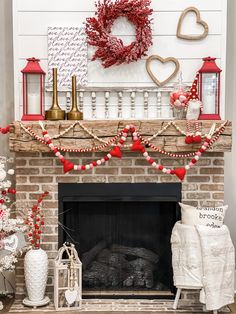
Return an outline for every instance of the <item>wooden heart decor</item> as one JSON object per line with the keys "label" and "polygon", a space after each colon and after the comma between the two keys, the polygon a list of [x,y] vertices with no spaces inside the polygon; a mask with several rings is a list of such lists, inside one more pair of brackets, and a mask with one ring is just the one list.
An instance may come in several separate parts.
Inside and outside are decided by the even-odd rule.
{"label": "wooden heart decor", "polygon": [[[163,58],[157,55],[153,55],[149,57],[146,62],[146,69],[149,75],[152,79],[159,87],[163,86],[169,82],[173,77],[175,77],[179,70],[180,66],[179,61],[175,58],[173,57]],[[152,61],[158,61],[164,64],[171,62],[175,64],[175,68],[173,73],[166,79],[164,81],[160,81],[153,73],[151,69],[151,65]]]}
{"label": "wooden heart decor", "polygon": [[[177,28],[177,32],[176,36],[181,39],[190,40],[199,40],[203,39],[208,35],[209,29],[208,24],[204,21],[201,18],[200,13],[198,9],[194,7],[187,7],[182,13],[179,19],[179,20]],[[194,12],[196,15],[196,20],[197,24],[200,24],[203,28],[203,33],[199,35],[187,35],[182,33],[182,27],[183,21],[186,16],[189,12]]]}

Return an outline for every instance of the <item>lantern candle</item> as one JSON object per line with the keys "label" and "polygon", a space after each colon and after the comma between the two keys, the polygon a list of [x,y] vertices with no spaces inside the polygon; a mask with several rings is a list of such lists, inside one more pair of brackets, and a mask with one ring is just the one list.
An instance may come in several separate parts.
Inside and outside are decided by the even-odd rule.
{"label": "lantern candle", "polygon": [[28,62],[23,70],[21,71],[23,76],[23,114],[22,119],[23,121],[40,120],[44,120],[44,103],[45,77],[45,73],[42,69],[39,63],[40,60],[35,58],[28,58],[27,60]]}
{"label": "lantern candle", "polygon": [[40,100],[38,95],[36,94],[29,94],[28,97],[28,108],[27,113],[30,114],[40,114]]}
{"label": "lantern candle", "polygon": [[217,66],[216,61],[215,63],[216,58],[207,57],[202,60],[204,61],[203,65],[199,71],[199,87],[198,85],[200,95],[200,99],[203,104],[203,113],[199,117],[199,119],[216,120],[220,120],[220,74],[222,70]]}

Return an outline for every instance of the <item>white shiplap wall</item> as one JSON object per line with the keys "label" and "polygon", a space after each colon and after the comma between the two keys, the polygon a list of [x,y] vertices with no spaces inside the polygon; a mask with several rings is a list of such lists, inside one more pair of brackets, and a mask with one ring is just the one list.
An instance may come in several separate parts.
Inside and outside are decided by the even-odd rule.
{"label": "white shiplap wall", "polygon": [[[157,54],[163,57],[173,56],[179,59],[184,81],[189,83],[193,80],[195,73],[202,64],[202,57],[210,55],[218,58],[217,62],[220,67],[225,71],[226,37],[226,12],[227,0],[152,0],[153,16],[153,46],[149,49],[149,54]],[[26,58],[33,56],[40,58],[43,69],[47,72],[47,28],[50,26],[79,26],[85,21],[86,17],[93,16],[95,8],[94,4],[94,0],[40,0],[36,1],[28,0],[13,0],[14,43],[15,119],[21,118],[22,102],[22,79],[20,70],[24,67]],[[89,86],[131,86],[135,87],[142,86],[155,86],[147,74],[145,67],[145,58],[137,62],[107,69],[103,69],[98,61],[88,63],[88,72]],[[201,16],[209,24],[209,34],[206,39],[199,41],[187,41],[178,39],[175,34],[179,17],[182,11],[188,6],[196,6],[201,12]],[[128,24],[123,17],[114,24],[113,33],[122,38],[124,42],[128,42],[132,40],[134,35],[133,27]],[[200,31],[194,22],[195,19],[194,14],[190,14],[185,20],[184,29],[193,34]],[[162,69],[160,64],[156,68],[159,78],[162,79],[172,70],[171,64]],[[222,100],[224,104],[225,76],[224,71],[222,77]],[[60,103],[65,105],[65,93],[60,93]],[[50,107],[50,93],[46,94],[46,106]],[[90,59],[94,50],[90,47],[88,53],[88,58]],[[224,117],[224,109],[222,105],[222,117]]]}

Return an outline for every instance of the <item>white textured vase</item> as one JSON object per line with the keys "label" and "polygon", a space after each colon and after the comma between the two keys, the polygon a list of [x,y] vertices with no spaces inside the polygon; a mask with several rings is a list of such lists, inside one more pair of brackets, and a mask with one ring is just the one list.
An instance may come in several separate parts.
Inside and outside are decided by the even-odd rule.
{"label": "white textured vase", "polygon": [[48,257],[46,252],[40,248],[41,249],[33,249],[27,252],[24,259],[24,265],[25,281],[29,300],[34,302],[43,301],[46,287],[48,272]]}

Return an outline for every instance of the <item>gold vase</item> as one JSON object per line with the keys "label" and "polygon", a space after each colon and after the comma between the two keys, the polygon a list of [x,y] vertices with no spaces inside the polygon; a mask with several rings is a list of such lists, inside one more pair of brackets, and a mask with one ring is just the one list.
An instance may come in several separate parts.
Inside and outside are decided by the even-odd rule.
{"label": "gold vase", "polygon": [[70,120],[82,120],[83,118],[83,113],[78,110],[77,103],[77,99],[76,82],[76,77],[74,74],[72,77],[72,106],[71,111],[67,113],[67,119]]}
{"label": "gold vase", "polygon": [[45,115],[45,119],[48,120],[65,120],[65,111],[61,109],[59,105],[58,106],[58,101],[57,82],[57,68],[53,68],[53,92],[52,105],[50,109],[46,111]]}

